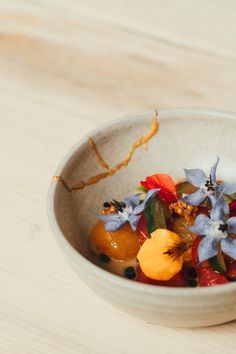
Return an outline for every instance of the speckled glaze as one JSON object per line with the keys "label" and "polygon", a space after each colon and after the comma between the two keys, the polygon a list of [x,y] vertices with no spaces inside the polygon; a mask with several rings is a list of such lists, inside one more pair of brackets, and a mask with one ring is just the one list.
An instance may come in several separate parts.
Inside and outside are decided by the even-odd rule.
{"label": "speckled glaze", "polygon": [[[113,176],[99,182],[82,190],[70,193],[59,183],[52,181],[50,186],[48,200],[48,211],[50,224],[58,242],[66,258],[78,275],[99,295],[120,309],[151,323],[169,326],[193,327],[214,325],[236,319],[236,282],[211,288],[168,288],[138,283],[112,274],[100,268],[93,263],[88,245],[88,237],[89,231],[104,200],[112,198],[119,199],[134,191],[139,181],[148,175],[158,172],[166,172],[178,179],[184,176],[183,168],[199,167],[208,170],[218,153],[221,159],[218,172],[219,177],[231,181],[235,180],[236,172],[235,154],[236,148],[236,115],[232,113],[203,109],[172,109],[159,111],[160,130],[150,142],[148,151],[142,147],[138,149],[127,167],[122,169]],[[136,113],[116,120],[112,123],[105,125],[89,134],[94,140],[103,156],[110,166],[117,164],[127,153],[135,140],[149,131],[154,114],[154,110],[149,112]],[[70,186],[82,179],[86,179],[103,171],[102,167],[98,165],[95,155],[87,141],[87,135],[65,156],[55,174],[62,175]]]}

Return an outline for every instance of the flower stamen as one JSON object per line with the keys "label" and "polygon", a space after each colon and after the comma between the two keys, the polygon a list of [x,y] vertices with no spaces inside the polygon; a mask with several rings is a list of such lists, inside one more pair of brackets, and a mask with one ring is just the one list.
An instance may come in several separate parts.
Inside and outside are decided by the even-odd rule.
{"label": "flower stamen", "polygon": [[228,230],[228,225],[226,224],[220,224],[218,230],[222,231],[222,233],[229,231]]}
{"label": "flower stamen", "polygon": [[116,211],[123,212],[123,211],[126,207],[126,204],[124,202],[115,200],[114,199],[110,202],[111,206],[112,204],[116,210]]}
{"label": "flower stamen", "polygon": [[205,187],[206,187],[208,192],[213,191],[214,193],[215,189],[215,185],[212,181],[212,178],[210,173],[209,179],[206,180]]}
{"label": "flower stamen", "polygon": [[182,256],[190,247],[191,246],[190,243],[182,242],[178,243],[176,243],[170,248],[167,251],[163,252],[163,255],[168,255],[173,258],[178,258]]}

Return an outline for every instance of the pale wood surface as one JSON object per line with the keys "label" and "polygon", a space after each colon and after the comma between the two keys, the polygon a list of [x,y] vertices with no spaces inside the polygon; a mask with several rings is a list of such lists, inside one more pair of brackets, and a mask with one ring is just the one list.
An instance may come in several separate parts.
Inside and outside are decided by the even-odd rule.
{"label": "pale wood surface", "polygon": [[62,155],[89,130],[124,113],[155,107],[192,106],[210,107],[236,111],[236,3],[232,0],[225,1],[151,0],[141,1],[75,0],[7,1],[0,0],[0,85],[1,131],[0,147],[1,161],[0,188],[1,192],[0,255],[0,354],[73,354],[78,353],[141,354],[146,353],[213,354],[223,352],[229,354],[236,352],[235,322],[208,329],[177,329],[153,327],[118,311],[99,298],[81,282],[66,263],[58,249],[48,225],[46,214],[46,197],[49,181]]}

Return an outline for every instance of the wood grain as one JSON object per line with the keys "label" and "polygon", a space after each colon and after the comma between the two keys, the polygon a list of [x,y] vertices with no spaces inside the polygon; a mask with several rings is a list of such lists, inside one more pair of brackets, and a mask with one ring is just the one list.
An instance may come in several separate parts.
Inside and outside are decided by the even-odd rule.
{"label": "wood grain", "polygon": [[[166,7],[158,0],[159,11],[152,12],[153,1],[136,3],[99,1],[71,1],[69,6],[65,1],[0,1],[0,56],[1,150],[0,199],[1,220],[0,227],[0,277],[2,285],[0,292],[0,354],[45,354],[104,353],[114,354],[173,353],[214,354],[224,352],[230,354],[236,351],[235,322],[212,328],[191,330],[153,327],[118,311],[99,298],[78,279],[66,263],[58,249],[48,225],[46,214],[46,198],[49,181],[62,155],[86,133],[103,122],[111,120],[120,114],[155,107],[159,108],[178,106],[205,106],[236,111],[235,91],[236,83],[235,35],[236,26],[234,19],[236,7],[234,2],[214,2],[215,19],[212,23],[204,19],[199,33],[191,23],[201,18],[201,2],[191,7],[188,1],[166,2]],[[207,14],[213,12],[212,1],[204,3]],[[168,12],[173,4],[170,17]]]}

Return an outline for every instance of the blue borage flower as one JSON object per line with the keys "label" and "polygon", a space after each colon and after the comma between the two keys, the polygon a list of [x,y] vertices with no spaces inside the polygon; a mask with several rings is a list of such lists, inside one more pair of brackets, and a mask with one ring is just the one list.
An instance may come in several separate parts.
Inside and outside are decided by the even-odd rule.
{"label": "blue borage flower", "polygon": [[106,215],[102,214],[98,214],[98,219],[105,221],[105,229],[108,231],[116,231],[122,227],[126,222],[129,222],[133,231],[136,231],[139,220],[141,216],[140,214],[144,211],[145,208],[152,199],[161,189],[151,189],[147,194],[143,202],[140,205],[140,199],[141,193],[129,196],[120,202],[114,201],[113,206],[114,204],[117,213],[113,213]]}
{"label": "blue borage flower", "polygon": [[[206,176],[203,170],[199,169],[185,169],[185,173],[187,181],[193,185],[199,188],[195,193],[187,195],[181,199],[184,202],[196,206],[200,205],[206,198],[209,198],[213,206],[222,191],[224,191],[225,194],[230,195],[236,191],[236,183],[221,183],[217,181],[216,176],[216,172],[219,161],[219,156],[217,159],[213,166],[211,167],[209,177]],[[221,202],[225,204],[225,209],[227,202]]]}
{"label": "blue borage flower", "polygon": [[217,255],[218,254],[219,246],[220,245],[223,252],[227,255],[236,260],[236,239],[231,238],[229,235],[236,234],[236,217],[232,217],[225,221],[224,217],[228,210],[225,207],[224,194],[224,190],[221,195],[214,205],[210,212],[210,218],[202,214],[198,215],[193,226],[187,228],[192,232],[199,235],[203,236],[203,239],[199,242],[198,253],[199,261],[200,263],[204,261]]}

